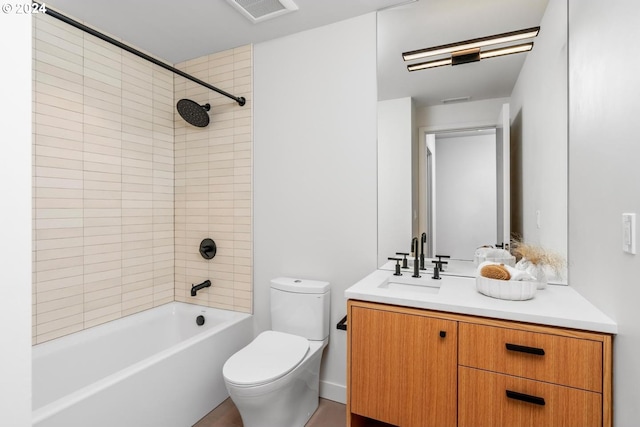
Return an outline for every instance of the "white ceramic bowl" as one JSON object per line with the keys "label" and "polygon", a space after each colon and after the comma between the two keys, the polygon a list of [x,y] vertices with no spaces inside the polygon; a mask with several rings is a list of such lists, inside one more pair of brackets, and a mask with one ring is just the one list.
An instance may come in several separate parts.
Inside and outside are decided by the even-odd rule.
{"label": "white ceramic bowl", "polygon": [[538,283],[530,281],[513,281],[492,279],[480,276],[476,276],[476,287],[479,292],[490,297],[506,300],[527,300],[533,298],[536,292]]}

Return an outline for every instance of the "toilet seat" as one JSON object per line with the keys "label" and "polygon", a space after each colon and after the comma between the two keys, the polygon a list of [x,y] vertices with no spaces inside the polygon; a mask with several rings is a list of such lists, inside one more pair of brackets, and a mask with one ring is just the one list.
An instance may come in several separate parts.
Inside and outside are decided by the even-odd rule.
{"label": "toilet seat", "polygon": [[255,386],[265,384],[276,380],[294,369],[304,358],[309,350],[309,341],[303,337],[286,333],[274,331],[265,331],[260,334],[248,345],[229,358],[223,367],[223,376],[230,383],[241,386]]}

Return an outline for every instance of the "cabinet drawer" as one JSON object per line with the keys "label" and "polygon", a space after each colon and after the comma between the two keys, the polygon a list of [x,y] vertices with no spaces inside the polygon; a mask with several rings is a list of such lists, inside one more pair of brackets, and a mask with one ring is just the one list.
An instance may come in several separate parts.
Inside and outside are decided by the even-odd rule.
{"label": "cabinet drawer", "polygon": [[566,337],[556,335],[459,322],[459,365],[483,369],[598,392],[602,392],[602,342]]}
{"label": "cabinet drawer", "polygon": [[552,427],[602,427],[602,394],[501,374],[465,367],[459,367],[459,384],[458,427],[535,427],[539,426]]}

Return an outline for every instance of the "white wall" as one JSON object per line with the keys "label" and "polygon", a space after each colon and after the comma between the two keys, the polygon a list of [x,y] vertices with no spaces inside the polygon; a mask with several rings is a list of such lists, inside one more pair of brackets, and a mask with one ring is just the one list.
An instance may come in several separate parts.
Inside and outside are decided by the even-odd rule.
{"label": "white wall", "polygon": [[0,271],[0,349],[0,426],[25,427],[31,425],[31,230],[31,71],[31,17],[27,15],[8,14],[2,13],[0,17],[0,50],[5,65],[0,73],[3,101],[0,105],[0,116],[2,120],[0,164],[0,193],[2,197],[0,216],[2,223],[2,241],[0,245],[0,257],[2,264]]}
{"label": "white wall", "polygon": [[411,239],[414,235],[412,230],[413,208],[413,176],[412,171],[413,157],[413,137],[414,131],[411,120],[412,116],[412,101],[410,97],[378,102],[378,133],[377,137],[378,149],[378,266],[388,263],[388,257],[394,257],[397,252],[410,252]]}
{"label": "white wall", "polygon": [[463,129],[486,126],[496,126],[496,119],[499,115],[503,104],[510,102],[508,97],[449,104],[418,108],[417,110],[415,127],[424,127],[429,131],[435,131],[457,129]]}
{"label": "white wall", "polygon": [[435,183],[437,196],[435,253],[450,256],[454,259],[473,260],[475,248],[482,246],[495,244],[497,231],[496,158],[496,137],[494,133],[487,135],[483,135],[448,137],[436,136],[435,150],[437,154]]}
{"label": "white wall", "polygon": [[335,329],[335,325],[346,313],[344,290],[376,268],[377,209],[376,198],[376,110],[377,104],[376,73],[375,14],[369,14],[342,22],[255,45],[254,50],[254,264],[254,312],[257,332],[270,327],[269,280],[280,275],[329,281],[331,285],[331,334],[321,370],[321,394],[333,400],[346,401],[346,332]]}
{"label": "white wall", "polygon": [[640,213],[640,147],[637,122],[640,115],[640,106],[636,95],[639,91],[640,57],[630,54],[629,45],[640,38],[638,19],[640,15],[640,3],[635,0],[593,1],[570,0],[569,77],[570,96],[569,221],[570,284],[618,323],[619,334],[614,338],[614,424],[619,427],[636,426],[640,418],[640,312],[640,255],[622,253],[621,213],[626,212]]}
{"label": "white wall", "polygon": [[[540,35],[535,39],[533,50],[528,54],[511,97],[510,107],[512,126],[511,130],[512,152],[512,181],[513,187],[522,189],[522,193],[512,198],[512,215],[518,215],[512,222],[512,230],[521,229],[524,241],[540,245],[564,255],[567,249],[567,51],[567,5],[565,0],[554,0],[549,2],[542,21]],[[540,229],[536,223],[536,211],[540,211]]]}

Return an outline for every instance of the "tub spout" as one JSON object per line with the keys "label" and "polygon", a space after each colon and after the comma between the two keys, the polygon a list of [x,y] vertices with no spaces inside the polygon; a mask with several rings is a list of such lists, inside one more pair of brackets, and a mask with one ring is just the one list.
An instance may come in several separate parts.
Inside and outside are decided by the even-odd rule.
{"label": "tub spout", "polygon": [[204,288],[212,286],[211,285],[211,281],[207,279],[203,282],[197,285],[193,285],[192,283],[191,294],[191,296],[196,296],[197,291]]}

